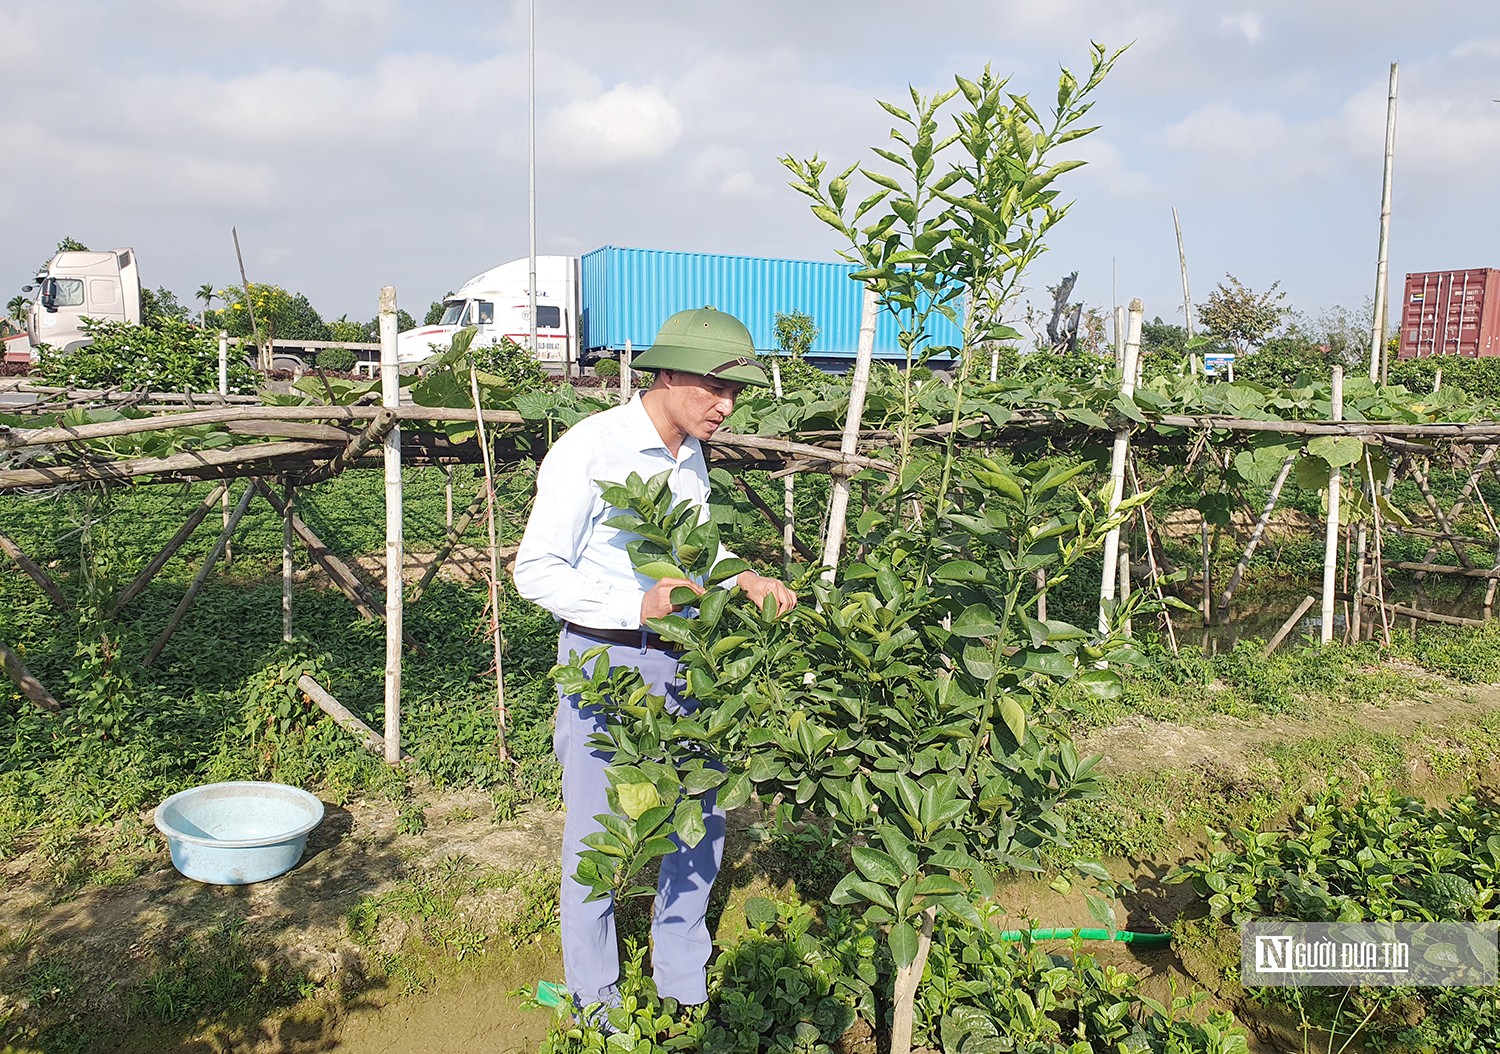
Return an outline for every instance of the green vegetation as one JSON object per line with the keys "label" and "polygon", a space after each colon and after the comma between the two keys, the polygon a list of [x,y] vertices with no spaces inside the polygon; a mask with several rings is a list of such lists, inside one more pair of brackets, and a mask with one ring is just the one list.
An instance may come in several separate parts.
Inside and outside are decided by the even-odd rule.
{"label": "green vegetation", "polygon": [[[1261,918],[1287,918],[1305,921],[1490,921],[1500,909],[1500,816],[1493,803],[1465,793],[1436,808],[1377,784],[1352,790],[1335,780],[1301,809],[1283,829],[1240,829],[1227,836],[1215,831],[1207,857],[1174,870],[1165,881],[1187,881],[1206,902],[1211,919],[1223,921],[1217,939],[1239,943],[1235,925]],[[1347,1044],[1356,1040],[1371,1052],[1486,1051],[1500,1032],[1500,987],[1428,989],[1362,986],[1354,989],[1261,988],[1248,998],[1259,1004],[1293,1008],[1305,1037],[1314,1028]]]}
{"label": "green vegetation", "polygon": [[[92,343],[67,354],[45,350],[36,373],[44,383],[77,388],[119,388],[123,390],[218,392],[218,338],[180,318],[159,317],[147,324],[87,320],[83,329]],[[259,380],[237,355],[229,356],[229,391],[244,394],[256,392]],[[71,416],[76,420],[86,416],[90,420],[108,419],[109,411],[96,411],[85,415],[75,411]]]}

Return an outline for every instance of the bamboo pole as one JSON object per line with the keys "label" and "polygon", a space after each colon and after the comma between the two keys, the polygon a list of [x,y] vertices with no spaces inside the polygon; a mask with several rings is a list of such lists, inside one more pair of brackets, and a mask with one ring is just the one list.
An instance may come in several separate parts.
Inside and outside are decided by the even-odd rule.
{"label": "bamboo pole", "polygon": [[495,502],[495,490],[487,437],[482,419],[478,413],[480,406],[480,394],[475,370],[470,367],[470,382],[485,475],[486,515],[490,567],[488,579],[489,602],[496,685],[497,750],[501,761],[510,761],[507,744],[508,715],[505,701],[503,667],[503,641],[500,614],[499,562]]}
{"label": "bamboo pole", "polygon": [[218,501],[221,495],[227,493],[227,484],[217,484],[194,509],[182,526],[140,573],[129,584],[109,611],[109,617],[114,618],[142,591],[196,529]]}
{"label": "bamboo pole", "polygon": [[[783,574],[789,575],[796,547],[795,528],[795,475],[784,476],[783,499],[783,515],[780,525],[783,549]],[[778,358],[773,356],[771,361],[773,392],[778,401],[784,397],[783,379]],[[769,516],[771,510],[764,508],[758,496],[741,477],[736,476],[736,481],[744,492]]]}
{"label": "bamboo pole", "polygon": [[633,355],[631,342],[627,340],[621,355],[619,386],[621,405],[628,403],[631,398],[633,384],[631,374]]}
{"label": "bamboo pole", "polygon": [[1383,376],[1383,370],[1386,321],[1388,244],[1391,212],[1393,164],[1395,144],[1397,106],[1398,62],[1390,65],[1382,197],[1376,279],[1369,368],[1369,381],[1379,383]]}
{"label": "bamboo pole", "polygon": [[282,552],[282,594],[281,599],[282,621],[282,641],[289,643],[293,640],[292,625],[292,601],[294,541],[293,521],[295,509],[295,488],[289,477],[283,477],[283,485],[285,508],[282,515],[283,527]]}
{"label": "bamboo pole", "polygon": [[790,538],[791,552],[810,563],[816,556],[801,540],[786,533],[786,523],[764,500],[742,476],[736,474],[734,482],[748,500],[766,519],[774,529],[782,532],[784,539]]}
{"label": "bamboo pole", "polygon": [[259,368],[264,372],[269,370],[272,364],[271,349],[269,339],[263,345],[254,311],[252,295],[237,234],[237,228],[232,226],[232,234],[236,255],[246,299],[246,307],[252,330],[252,334],[257,348],[257,357]]}
{"label": "bamboo pole", "polygon": [[[291,441],[254,444],[235,448],[195,451],[161,457],[130,459],[122,461],[0,471],[0,491],[81,482],[121,482],[141,476],[160,475],[175,478],[210,478],[248,474],[250,467],[268,462],[292,461],[329,452],[329,444],[322,442]],[[235,468],[248,470],[238,474]]]}
{"label": "bamboo pole", "polygon": [[[227,333],[221,330],[219,344],[218,394],[222,403],[228,394],[228,378]],[[228,524],[231,512],[228,487],[221,492],[221,526]],[[232,538],[225,546],[224,559],[226,567],[232,566],[233,557]]]}
{"label": "bamboo pole", "polygon": [[[866,286],[863,298],[860,334],[840,452],[847,459],[854,455],[858,444],[863,408],[869,382],[878,308],[877,297],[873,290]],[[824,582],[832,584],[845,537],[847,512],[851,486],[847,475],[835,475],[832,489],[827,532],[822,559]]]}
{"label": "bamboo pole", "polygon": [[67,600],[60,588],[41,566],[29,558],[16,542],[0,531],[0,549],[28,575],[43,591],[58,610],[66,610],[68,606]]}
{"label": "bamboo pole", "polygon": [[[403,577],[404,559],[402,529],[403,499],[401,469],[401,430],[396,425],[384,437],[384,480],[386,520],[386,606],[385,721],[385,760],[392,765],[398,763],[401,755],[400,728],[401,656],[403,621]],[[396,292],[393,286],[383,286],[380,293],[379,316],[382,406],[389,408],[400,407],[400,394],[397,350]]]}
{"label": "bamboo pole", "polygon": [[1426,621],[1469,628],[1481,628],[1487,625],[1485,621],[1427,611],[1400,604],[1389,604],[1385,606],[1394,615],[1405,616],[1414,620]]}
{"label": "bamboo pole", "polygon": [[451,529],[454,521],[454,504],[453,467],[449,465],[443,465],[444,481],[445,529]]}
{"label": "bamboo pole", "polygon": [[[1118,524],[1108,532],[1104,546],[1098,622],[1101,634],[1109,630],[1109,618],[1105,608],[1114,601],[1117,583],[1120,529]],[[1130,301],[1124,363],[1122,367],[1121,396],[1128,400],[1133,398],[1142,322],[1143,304],[1139,297]],[[1108,510],[1112,517],[1123,500],[1126,460],[1129,447],[1130,430],[1126,426],[1115,433],[1111,464],[1111,495]]]}
{"label": "bamboo pole", "polygon": [[61,705],[45,686],[32,674],[18,653],[4,642],[0,640],[0,668],[18,687],[24,696],[38,708],[50,712],[57,712],[61,710]]}
{"label": "bamboo pole", "polygon": [[1262,650],[1263,657],[1269,657],[1318,599],[1314,595],[1308,594],[1293,612],[1291,616],[1285,621]]}
{"label": "bamboo pole", "polygon": [[[1332,641],[1339,531],[1341,478],[1339,467],[1331,467],[1327,492],[1328,510],[1325,537],[1325,553],[1323,574],[1321,618],[1321,643],[1327,645]],[[1332,421],[1342,420],[1343,406],[1343,372],[1341,366],[1335,365],[1332,370]]]}
{"label": "bamboo pole", "polygon": [[486,491],[482,488],[457,520],[449,524],[444,540],[436,551],[412,592],[410,603],[415,604],[425,592],[431,582],[454,549],[457,543],[486,502]]}
{"label": "bamboo pole", "polygon": [[1464,548],[1454,540],[1455,534],[1453,526],[1448,516],[1444,514],[1431,490],[1426,472],[1413,463],[1410,466],[1411,473],[1421,495],[1435,519],[1443,530],[1458,561],[1465,568],[1472,569],[1474,564]]}
{"label": "bamboo pole", "polygon": [[383,406],[380,412],[331,460],[302,474],[299,481],[302,486],[324,481],[339,474],[386,440],[393,430],[398,427],[399,420],[394,410]]}
{"label": "bamboo pole", "polygon": [[[387,753],[385,740],[364,722],[350,711],[335,697],[309,675],[303,673],[297,681],[298,687],[342,728],[354,735],[363,747],[382,757]],[[399,760],[409,760],[409,755],[402,751]]]}
{"label": "bamboo pole", "polygon": [[1262,538],[1279,499],[1279,495],[1292,470],[1296,459],[1294,454],[1285,459],[1272,486],[1265,504],[1255,523],[1246,546],[1231,575],[1230,579],[1219,600],[1219,616],[1222,623],[1226,615],[1232,598]]}
{"label": "bamboo pole", "polygon": [[152,666],[179,625],[206,581],[208,575],[220,557],[232,534],[248,507],[255,492],[254,486],[247,486],[231,515],[229,523],[225,525],[163,631],[145,658],[143,665],[148,667]]}
{"label": "bamboo pole", "polygon": [[[330,580],[351,601],[362,616],[374,621],[385,621],[385,610],[380,600],[369,594],[364,584],[354,570],[344,563],[301,518],[294,515],[291,518],[294,531],[307,549],[309,556],[325,570]],[[285,515],[285,505],[269,486],[257,479],[253,484],[278,515]],[[403,638],[406,644],[416,649],[421,648],[411,635],[403,631]]]}

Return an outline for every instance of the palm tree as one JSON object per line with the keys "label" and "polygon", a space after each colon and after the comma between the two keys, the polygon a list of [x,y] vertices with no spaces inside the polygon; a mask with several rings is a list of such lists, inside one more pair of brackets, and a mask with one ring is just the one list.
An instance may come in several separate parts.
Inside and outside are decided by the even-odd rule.
{"label": "palm tree", "polygon": [[28,298],[22,295],[16,295],[7,302],[8,317],[18,322],[24,322],[26,318],[31,302]]}
{"label": "palm tree", "polygon": [[200,327],[206,327],[206,312],[212,300],[218,298],[218,294],[211,283],[205,283],[200,286],[195,295],[197,299],[203,302],[204,307],[200,311]]}

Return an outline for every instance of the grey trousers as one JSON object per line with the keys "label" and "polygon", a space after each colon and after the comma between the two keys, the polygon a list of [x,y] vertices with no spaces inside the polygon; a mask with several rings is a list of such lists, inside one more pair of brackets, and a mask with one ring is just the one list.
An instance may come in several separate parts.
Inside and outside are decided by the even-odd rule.
{"label": "grey trousers", "polygon": [[[619,957],[613,899],[585,902],[589,890],[574,878],[584,836],[601,829],[594,816],[611,812],[607,801],[606,754],[589,746],[589,736],[604,729],[604,718],[597,710],[580,708],[578,697],[560,694],[553,746],[563,769],[562,788],[566,812],[561,860],[560,918],[565,979],[575,1005],[583,1007],[596,1002],[618,1004]],[[676,839],[677,851],[662,858],[651,924],[653,977],[660,995],[691,1005],[707,999],[705,971],[713,946],[706,919],[710,892],[722,859],[725,819],[710,794],[705,798],[704,819],[708,834],[692,849]],[[698,703],[686,697],[678,661],[674,653],[612,644],[605,656],[612,667],[628,666],[637,669],[656,694],[665,695],[668,707],[679,714],[693,711]],[[565,628],[559,637],[558,662],[567,662],[572,651],[580,654],[602,642]]]}

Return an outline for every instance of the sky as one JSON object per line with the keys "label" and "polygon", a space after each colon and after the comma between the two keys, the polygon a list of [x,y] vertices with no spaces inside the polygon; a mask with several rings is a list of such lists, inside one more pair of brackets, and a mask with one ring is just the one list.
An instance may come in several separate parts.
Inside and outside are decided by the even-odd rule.
{"label": "sky", "polygon": [[[780,156],[875,165],[893,122],[877,103],[945,90],[988,67],[1045,111],[1055,97],[1060,68],[1087,69],[1091,41],[1127,49],[1100,88],[1087,122],[1100,128],[1053,155],[1088,162],[1054,184],[1071,206],[1029,274],[1016,320],[1067,272],[1080,273],[1073,298],[1104,310],[1139,296],[1148,320],[1183,321],[1183,294],[1172,209],[1178,210],[1194,302],[1231,274],[1258,292],[1278,282],[1288,305],[1312,318],[1336,306],[1359,310],[1375,289],[1390,63],[1400,66],[1389,257],[1394,304],[1405,272],[1500,266],[1500,2],[1496,0],[1003,0],[863,1],[535,0],[537,252],[575,255],[606,245],[835,261],[842,244],[789,186]],[[10,299],[66,236],[98,249],[133,245],[147,286],[169,288],[190,308],[198,287],[239,281],[231,228],[237,229],[249,278],[304,293],[326,319],[374,317],[381,285],[394,285],[400,305],[416,316],[471,275],[528,253],[528,3],[378,0],[53,0],[0,5],[0,272]]]}

